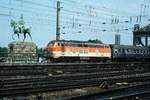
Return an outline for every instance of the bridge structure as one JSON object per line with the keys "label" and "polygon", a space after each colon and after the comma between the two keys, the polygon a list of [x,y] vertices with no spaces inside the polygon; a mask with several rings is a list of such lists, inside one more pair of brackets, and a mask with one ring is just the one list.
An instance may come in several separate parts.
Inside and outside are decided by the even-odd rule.
{"label": "bridge structure", "polygon": [[135,46],[139,45],[144,46],[149,46],[150,45],[149,41],[150,35],[150,24],[144,27],[140,27],[140,25],[139,24],[135,24],[133,32],[133,45]]}

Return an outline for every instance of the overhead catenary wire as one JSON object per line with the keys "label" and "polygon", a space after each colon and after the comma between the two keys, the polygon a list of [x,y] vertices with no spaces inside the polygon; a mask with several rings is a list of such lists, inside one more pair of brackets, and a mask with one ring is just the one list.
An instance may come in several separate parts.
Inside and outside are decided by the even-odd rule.
{"label": "overhead catenary wire", "polygon": [[[97,8],[92,6],[91,8],[92,8],[96,9],[98,15],[96,16],[90,16],[87,12],[82,9],[84,8],[85,10],[85,6],[81,6],[85,4],[79,4],[82,5],[75,8],[79,10],[71,9],[66,8],[71,5],[65,3],[63,2],[70,2],[70,4],[74,1],[75,2],[77,1],[72,0],[64,1],[64,0],[62,1],[63,7],[61,9],[61,15],[62,13],[61,22],[63,23],[60,23],[67,26],[66,22],[67,23],[74,25],[72,24],[78,24],[79,29],[81,26],[85,26],[83,27],[91,29],[94,28],[103,28],[100,26],[108,27],[112,27],[114,23],[119,25],[115,27],[119,27],[120,24],[123,24],[128,23],[128,27],[131,23],[135,23],[134,20],[138,17],[134,15],[126,16],[121,15],[123,14],[116,16],[115,13],[117,13],[118,14],[123,12],[113,9],[105,7],[101,7],[100,9],[104,9],[106,11],[108,11],[108,15],[106,12],[106,14],[97,11],[98,10]],[[26,14],[26,18],[30,19],[34,18],[34,15],[36,15],[41,18],[37,18],[37,17],[33,20],[37,20],[42,21],[47,24],[46,20],[47,21],[50,21],[55,23],[56,21],[52,19],[55,19],[55,12],[56,8],[53,4],[53,6],[51,6],[47,4],[43,4],[37,3],[33,1],[25,0],[15,0],[23,3],[22,8],[12,7],[8,7],[8,9],[12,10],[14,12],[27,13],[32,14],[31,16],[27,15]],[[27,4],[34,5],[34,7],[24,8]],[[67,17],[70,17],[70,19],[66,17],[62,16],[66,14],[66,15],[71,15]],[[53,10],[53,12],[49,13],[48,12],[47,10]],[[82,15],[86,16],[88,18],[83,19]],[[138,18],[138,22],[141,22],[139,16]],[[111,18],[113,21],[112,25],[110,24],[111,20]],[[47,0],[50,1],[56,2],[56,0]],[[113,20],[111,17],[111,15],[115,15],[114,16]],[[74,15],[75,20],[71,20]],[[42,11],[43,9],[47,9],[43,12]],[[109,10],[112,11],[110,10],[114,11],[110,13]],[[128,20],[126,20],[122,18],[126,18]],[[102,14],[104,15],[100,16],[98,16]],[[10,13],[13,15],[15,14]],[[15,1],[10,1],[13,2]],[[8,15],[10,14],[5,14]],[[77,16],[80,15],[82,16]],[[76,29],[75,26],[74,28]],[[88,5],[87,7],[89,7]],[[41,13],[40,11],[41,9]],[[75,17],[76,15],[77,17]],[[77,18],[77,20],[75,19]],[[107,30],[109,30],[108,28]],[[72,27],[71,28],[72,30]]]}

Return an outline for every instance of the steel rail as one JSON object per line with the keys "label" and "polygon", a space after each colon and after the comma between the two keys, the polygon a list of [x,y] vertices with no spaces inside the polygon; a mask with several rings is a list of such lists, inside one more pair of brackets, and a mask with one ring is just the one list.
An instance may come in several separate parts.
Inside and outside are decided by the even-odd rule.
{"label": "steel rail", "polygon": [[129,81],[136,81],[138,80],[139,82],[139,78],[145,80],[149,80],[150,78],[150,73],[145,74],[131,75],[126,75],[118,76],[103,78],[88,79],[82,80],[76,80],[60,82],[56,84],[55,83],[49,84],[50,83],[44,84],[46,83],[40,84],[40,83],[36,85],[35,84],[33,85],[17,87],[1,88],[0,91],[0,96],[5,97],[3,96],[17,95],[29,93],[29,94],[31,93],[44,92],[60,90],[69,89],[78,88],[82,87],[91,86],[100,85],[100,83],[106,81],[112,83],[112,82]]}
{"label": "steel rail", "polygon": [[78,74],[80,73],[66,75],[62,75],[50,76],[39,78],[22,79],[6,80],[1,80],[1,85],[15,84],[20,83],[20,84],[22,83],[31,82],[35,82],[42,81],[46,79],[51,81],[62,80],[75,80],[81,78],[79,79],[84,79],[88,78],[88,79],[92,78],[105,77],[114,76],[123,75],[138,74],[143,73],[147,73],[144,71],[133,71],[135,72],[131,71],[114,71],[110,72],[102,72],[90,73],[90,74],[88,73],[84,74],[86,73]]}

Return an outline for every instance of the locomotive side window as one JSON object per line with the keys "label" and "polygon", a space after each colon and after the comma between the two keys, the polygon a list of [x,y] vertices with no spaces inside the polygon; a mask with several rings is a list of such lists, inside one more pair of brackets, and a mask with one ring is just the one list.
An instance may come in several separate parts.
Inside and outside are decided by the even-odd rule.
{"label": "locomotive side window", "polygon": [[88,51],[86,50],[83,51],[85,52],[83,53],[88,54]]}
{"label": "locomotive side window", "polygon": [[76,50],[74,49],[71,51],[74,53],[76,53]]}
{"label": "locomotive side window", "polygon": [[85,44],[83,46],[85,47],[89,47]]}
{"label": "locomotive side window", "polygon": [[65,44],[64,42],[64,46],[67,46],[66,42]]}
{"label": "locomotive side window", "polygon": [[64,43],[62,43],[61,46],[64,46]]}
{"label": "locomotive side window", "polygon": [[78,44],[79,47],[82,47],[82,44]]}
{"label": "locomotive side window", "polygon": [[83,50],[79,50],[79,53],[83,54],[85,52]]}

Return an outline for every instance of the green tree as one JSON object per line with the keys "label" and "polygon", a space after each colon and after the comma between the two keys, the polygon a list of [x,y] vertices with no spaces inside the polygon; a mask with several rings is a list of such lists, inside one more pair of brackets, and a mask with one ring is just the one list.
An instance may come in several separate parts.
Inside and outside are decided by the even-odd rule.
{"label": "green tree", "polygon": [[8,48],[6,47],[0,47],[0,57],[7,57],[8,55]]}
{"label": "green tree", "polygon": [[40,58],[44,57],[44,49],[42,48],[37,48],[37,53],[38,57],[42,57]]}
{"label": "green tree", "polygon": [[88,40],[88,42],[97,43],[102,43],[103,45],[103,42],[102,41],[97,39],[93,40],[89,39],[91,40]]}

